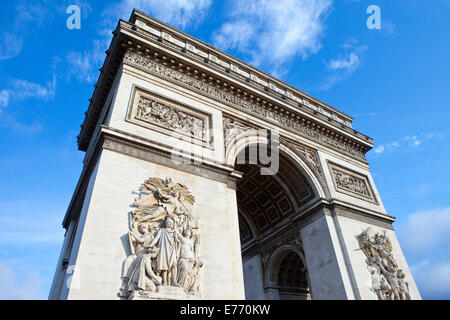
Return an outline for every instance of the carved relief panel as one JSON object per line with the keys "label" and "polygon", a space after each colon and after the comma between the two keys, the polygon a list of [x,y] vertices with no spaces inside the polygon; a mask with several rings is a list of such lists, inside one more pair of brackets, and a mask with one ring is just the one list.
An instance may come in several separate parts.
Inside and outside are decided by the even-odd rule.
{"label": "carved relief panel", "polygon": [[351,170],[330,162],[327,163],[329,167],[335,189],[339,192],[364,200],[377,204],[378,204],[373,191],[371,185],[367,176],[358,173]]}
{"label": "carved relief panel", "polygon": [[191,108],[171,100],[135,87],[133,90],[133,96],[127,119],[129,121],[133,123],[159,131],[166,134],[183,138],[188,138],[190,142],[207,146],[211,146],[210,125],[211,127],[211,115]]}
{"label": "carved relief panel", "polygon": [[128,243],[128,256],[123,264],[122,279],[123,283],[118,295],[129,299],[144,298],[176,299],[199,298],[200,292],[200,271],[204,264],[199,252],[200,240],[199,218],[194,214],[193,209],[195,199],[186,186],[179,183],[173,183],[170,179],[150,178],[141,186],[139,198],[134,203],[135,209],[129,214],[129,232],[125,237]]}

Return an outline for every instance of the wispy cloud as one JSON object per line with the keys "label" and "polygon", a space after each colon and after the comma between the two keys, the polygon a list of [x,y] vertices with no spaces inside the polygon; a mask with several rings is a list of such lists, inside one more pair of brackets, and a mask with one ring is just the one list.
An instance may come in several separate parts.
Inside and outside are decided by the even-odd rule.
{"label": "wispy cloud", "polygon": [[359,68],[361,64],[361,60],[365,51],[367,50],[367,46],[359,44],[357,40],[353,39],[350,39],[342,45],[342,51],[337,58],[332,59],[325,63],[328,70],[328,73],[323,83],[319,88],[323,90],[328,90],[339,82],[348,78]]}
{"label": "wispy cloud", "polygon": [[33,98],[46,100],[54,97],[56,93],[56,77],[55,73],[52,77],[52,80],[43,85],[25,80],[20,79],[16,79],[11,82],[11,87],[9,88],[0,90],[0,107],[6,108],[12,100],[23,100]]}
{"label": "wispy cloud", "polygon": [[394,141],[386,144],[379,145],[372,150],[377,154],[381,154],[387,151],[392,151],[401,147],[417,148],[422,145],[424,141],[437,138],[442,138],[443,136],[442,134],[434,133],[429,133],[418,136],[420,135],[415,135],[405,136]]}
{"label": "wispy cloud", "polygon": [[15,259],[16,260],[0,260],[0,286],[3,290],[0,290],[0,299],[3,300],[7,299],[10,300],[25,300],[46,299],[46,294],[44,286],[49,280],[45,279],[36,271],[31,267],[26,265],[19,260]]}
{"label": "wispy cloud", "polygon": [[184,28],[193,23],[198,23],[202,21],[206,14],[212,3],[212,0],[167,0],[163,1],[157,0],[123,0],[113,7],[109,14],[117,21],[118,18],[126,19],[130,16],[132,9],[135,8],[148,13],[153,16],[165,22],[180,28]]}
{"label": "wispy cloud", "polygon": [[217,30],[213,34],[214,44],[223,50],[236,49],[250,56],[252,64],[259,65],[269,62],[273,67],[271,71],[277,73],[282,66],[295,56],[299,55],[305,58],[309,55],[317,52],[321,47],[321,38],[325,28],[324,23],[331,9],[332,0],[284,0],[276,1],[264,0],[260,1],[250,0],[229,0],[231,11],[228,20]]}
{"label": "wispy cloud", "polygon": [[52,80],[43,85],[28,81],[24,80],[15,80],[13,83],[14,90],[12,93],[13,97],[19,99],[24,99],[33,98],[42,99],[47,100],[45,99],[53,98],[56,92],[56,75],[53,75]]}
{"label": "wispy cloud", "polygon": [[22,37],[15,34],[7,33],[3,32],[3,34],[0,34],[1,35],[0,39],[1,43],[0,48],[0,60],[4,60],[12,58],[16,56],[20,53],[21,50],[23,45],[23,41]]}
{"label": "wispy cloud", "polygon": [[43,128],[42,124],[37,120],[34,120],[30,123],[25,123],[21,122],[14,118],[8,115],[3,115],[5,116],[0,117],[0,126],[21,134],[24,135],[31,135],[36,134],[42,132]]}
{"label": "wispy cloud", "polygon": [[0,60],[4,60],[13,58],[20,54],[23,46],[24,40],[30,30],[35,30],[41,27],[46,19],[50,19],[49,9],[44,5],[38,2],[27,2],[26,4],[22,1],[17,1],[15,4],[14,13],[10,13],[13,15],[14,19],[13,23],[9,24],[8,27],[0,31]]}
{"label": "wispy cloud", "polygon": [[415,197],[420,196],[418,197],[422,197],[429,194],[430,193],[432,189],[430,185],[427,183],[422,183],[414,188],[412,192],[412,195]]}
{"label": "wispy cloud", "polygon": [[94,41],[94,47],[88,51],[82,52],[74,52],[72,51],[67,54],[66,58],[68,66],[67,74],[68,78],[74,77],[80,81],[85,82],[92,83],[96,81],[98,77],[99,72],[98,70],[102,65],[105,56],[104,52],[105,48],[101,49],[102,46],[100,41]]}
{"label": "wispy cloud", "polygon": [[54,74],[51,81],[49,81],[45,84],[40,84],[26,80],[18,79],[11,81],[11,87],[9,88],[0,90],[0,115],[0,126],[4,127],[19,133],[27,135],[34,134],[42,132],[43,128],[40,122],[35,119],[30,122],[32,123],[24,123],[16,119],[12,115],[2,111],[6,110],[11,103],[17,103],[24,100],[31,99],[36,99],[45,100],[52,99],[56,93],[56,75]]}
{"label": "wispy cloud", "polygon": [[438,300],[450,300],[450,261],[444,262],[434,262],[426,260],[411,266],[411,271],[413,275],[420,292],[423,299]]}
{"label": "wispy cloud", "polygon": [[154,0],[122,0],[105,8],[101,15],[103,20],[99,26],[99,38],[92,42],[92,46],[89,50],[81,51],[71,51],[65,56],[68,70],[66,71],[69,78],[73,77],[80,81],[85,82],[92,83],[97,80],[99,73],[98,69],[101,67],[105,57],[104,51],[108,48],[112,37],[111,33],[114,29],[119,19],[128,20],[131,13],[134,8],[144,11],[157,18],[176,27],[182,28],[200,23],[206,15],[212,3],[212,0],[168,0],[164,1]]}
{"label": "wispy cloud", "polygon": [[410,214],[405,224],[398,228],[398,234],[402,241],[403,248],[412,258],[419,258],[428,257],[432,254],[442,252],[440,253],[448,252],[448,248],[450,247],[450,238],[448,234],[450,227],[450,207],[446,207],[429,210],[423,210]]}
{"label": "wispy cloud", "polygon": [[407,221],[402,225],[397,228],[397,235],[402,245],[402,248],[410,264],[412,273],[424,299],[450,299],[450,258],[448,254],[450,243],[450,238],[447,231],[450,230],[450,207],[445,207],[429,210],[423,210],[408,215]]}
{"label": "wispy cloud", "polygon": [[0,90],[0,107],[6,107],[8,105],[9,101],[10,91],[8,90]]}

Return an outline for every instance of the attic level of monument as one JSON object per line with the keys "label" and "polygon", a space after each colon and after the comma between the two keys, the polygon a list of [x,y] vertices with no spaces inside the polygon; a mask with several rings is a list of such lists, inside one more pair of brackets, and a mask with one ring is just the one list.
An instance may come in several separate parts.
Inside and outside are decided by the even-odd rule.
{"label": "attic level of monument", "polygon": [[149,73],[157,73],[159,77],[228,105],[240,108],[244,112],[292,131],[338,151],[342,151],[359,160],[365,162],[365,153],[372,148],[372,139],[351,128],[353,118],[247,64],[141,12],[134,10],[129,22],[120,21],[114,33],[110,48],[106,51],[107,55],[87,111],[78,140],[80,150],[86,151],[117,72],[123,63],[134,67]]}

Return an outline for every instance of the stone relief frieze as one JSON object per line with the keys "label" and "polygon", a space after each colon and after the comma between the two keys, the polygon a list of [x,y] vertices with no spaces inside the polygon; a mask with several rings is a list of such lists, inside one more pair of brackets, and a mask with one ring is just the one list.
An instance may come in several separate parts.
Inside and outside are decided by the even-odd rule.
{"label": "stone relief frieze", "polygon": [[197,112],[189,111],[185,108],[163,98],[146,92],[140,89],[135,89],[133,103],[128,119],[137,120],[141,123],[145,123],[158,126],[193,138],[208,143],[209,127],[210,120],[208,115]]}
{"label": "stone relief frieze", "polygon": [[375,233],[372,228],[368,228],[357,236],[360,248],[364,253],[366,257],[367,268],[370,274],[371,280],[371,288],[376,294],[379,300],[410,300],[409,285],[405,278],[405,274],[399,267],[393,256],[392,249],[392,245],[390,239],[386,236],[386,232],[382,233]]}
{"label": "stone relief frieze", "polygon": [[249,130],[253,129],[253,128],[242,122],[232,118],[224,117],[223,120],[223,124],[225,144],[225,148],[227,148],[232,140],[237,136]]}
{"label": "stone relief frieze", "polygon": [[341,167],[331,163],[329,165],[333,180],[336,190],[356,197],[362,199],[367,200],[371,202],[377,203],[375,198],[371,187],[367,177],[357,173]]}
{"label": "stone relief frieze", "polygon": [[211,97],[231,106],[258,117],[276,124],[282,127],[332,148],[345,153],[352,157],[365,161],[365,156],[361,151],[341,141],[313,129],[301,122],[294,121],[294,119],[276,112],[269,110],[247,100],[216,87],[212,85],[176,70],[172,69],[154,61],[144,56],[138,55],[132,52],[126,52],[123,59],[125,64],[138,68],[167,80],[183,86],[192,90]]}
{"label": "stone relief frieze", "polygon": [[330,194],[320,163],[319,155],[317,150],[304,145],[297,142],[293,143],[286,139],[281,139],[281,142],[287,146],[306,162],[306,163],[312,170],[314,174],[318,180],[323,190],[329,198]]}
{"label": "stone relief frieze", "polygon": [[297,144],[290,143],[286,140],[281,140],[292,148],[291,149],[298,154],[301,154],[303,159],[305,159],[318,174],[322,175],[322,172],[318,155],[317,150],[314,149],[306,146],[302,144],[296,143]]}
{"label": "stone relief frieze", "polygon": [[123,263],[122,284],[119,295],[129,299],[140,297],[146,297],[168,299],[184,299],[188,297],[199,297],[200,271],[203,266],[203,260],[199,254],[200,238],[199,218],[194,214],[193,209],[195,198],[184,184],[174,183],[170,179],[150,178],[144,182],[140,190],[139,198],[135,200],[134,205],[135,209],[129,214],[129,230],[127,237],[129,244],[128,256]]}

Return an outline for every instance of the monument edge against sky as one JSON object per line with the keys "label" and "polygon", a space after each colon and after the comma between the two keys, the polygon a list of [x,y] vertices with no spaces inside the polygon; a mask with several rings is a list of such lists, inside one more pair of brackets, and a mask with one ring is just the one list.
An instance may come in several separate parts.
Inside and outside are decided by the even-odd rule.
{"label": "monument edge against sky", "polygon": [[[387,214],[374,184],[365,155],[372,147],[373,139],[351,128],[352,117],[253,67],[138,10],[133,10],[129,21],[119,21],[93,94],[78,140],[79,149],[86,152],[82,173],[63,222],[66,234],[49,297],[53,299],[282,299],[420,299],[419,293],[392,227],[395,218]],[[276,160],[276,171],[266,176],[260,163],[239,163],[243,154],[269,147]]]}

